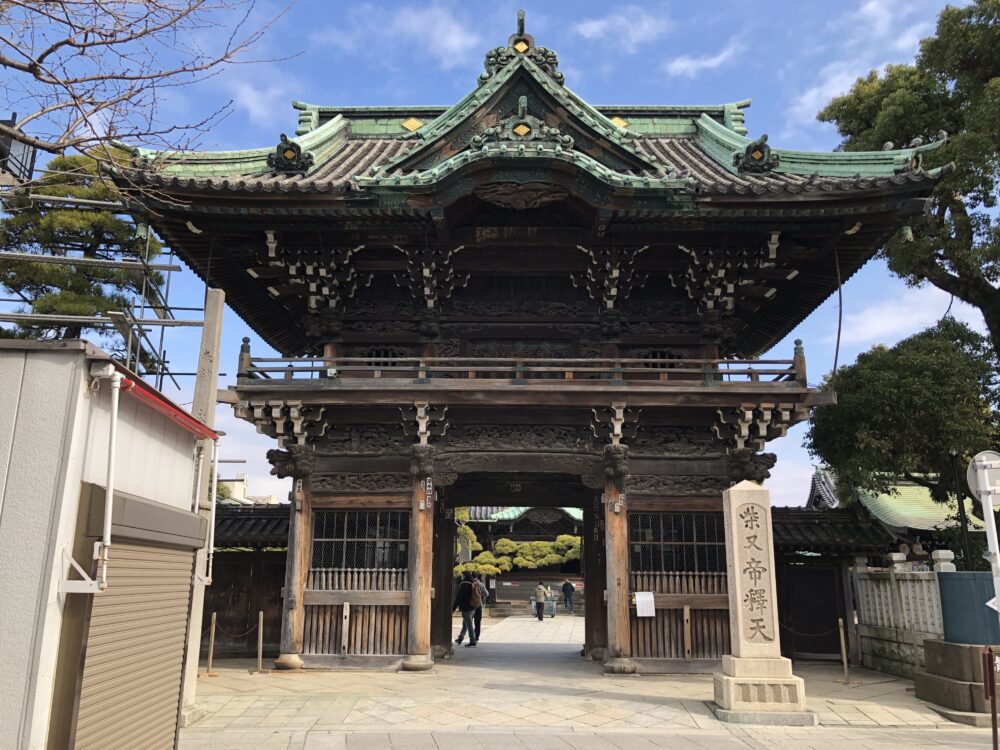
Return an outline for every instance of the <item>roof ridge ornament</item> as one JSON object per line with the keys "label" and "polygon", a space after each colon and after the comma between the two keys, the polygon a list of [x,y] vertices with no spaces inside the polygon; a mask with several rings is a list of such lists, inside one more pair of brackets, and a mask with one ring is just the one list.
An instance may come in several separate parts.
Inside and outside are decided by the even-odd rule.
{"label": "roof ridge ornament", "polygon": [[525,10],[518,10],[516,33],[509,37],[506,47],[497,47],[488,51],[485,56],[484,65],[485,71],[479,75],[479,85],[483,85],[514,60],[523,57],[529,59],[537,65],[559,85],[564,85],[565,77],[558,69],[558,58],[554,51],[543,46],[536,46],[533,36],[525,32]]}
{"label": "roof ridge ornament", "polygon": [[767,143],[768,137],[765,132],[756,140],[749,143],[742,154],[734,154],[733,162],[740,173],[763,173],[771,171],[779,165],[779,154],[772,154],[770,147]]}
{"label": "roof ridge ornament", "polygon": [[267,156],[267,165],[277,173],[284,174],[306,174],[314,163],[314,157],[312,153],[303,151],[301,146],[289,138],[284,132],[280,136],[279,144],[275,147],[275,151]]}

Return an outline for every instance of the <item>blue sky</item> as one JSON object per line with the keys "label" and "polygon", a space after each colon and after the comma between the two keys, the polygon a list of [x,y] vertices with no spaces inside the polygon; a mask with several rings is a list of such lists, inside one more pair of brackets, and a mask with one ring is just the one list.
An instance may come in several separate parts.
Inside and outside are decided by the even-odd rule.
{"label": "blue sky", "polygon": [[[528,30],[540,44],[556,50],[569,87],[594,104],[701,104],[753,99],[746,121],[752,138],[766,131],[773,147],[832,150],[839,141],[832,127],[815,122],[815,113],[833,96],[846,91],[857,77],[888,63],[911,61],[921,38],[932,33],[937,13],[946,4],[937,0],[857,0],[829,2],[659,2],[614,4],[605,2],[557,0],[546,2],[386,2],[354,3],[301,0],[276,22],[255,53],[262,62],[232,67],[214,78],[173,93],[162,114],[178,121],[194,121],[232,99],[232,114],[201,142],[202,149],[233,149],[273,145],[281,132],[293,133],[297,122],[290,100],[341,105],[452,104],[475,86],[485,50],[503,44],[514,30],[517,7],[526,8]],[[910,289],[889,274],[883,263],[874,260],[844,286],[844,323],[840,360],[844,365],[875,343],[890,344],[936,321],[949,306],[949,296],[933,288]],[[224,457],[247,459],[245,469],[228,468],[224,473],[247,472],[252,494],[285,494],[288,483],[269,477],[264,452],[274,444],[220,406],[216,424],[229,434],[223,444]],[[811,382],[818,382],[832,366],[837,314],[836,298],[828,301],[773,350],[774,357],[790,358],[794,338],[804,339]],[[769,485],[777,504],[801,505],[808,491],[811,461],[801,446],[803,425],[768,446],[780,456]],[[222,357],[223,387],[232,381],[240,339],[250,334],[255,353],[267,350],[235,315],[227,312]],[[170,331],[166,349],[175,369],[191,371],[198,341],[194,332]],[[203,288],[187,273],[175,280],[173,303],[198,304]],[[951,313],[982,328],[979,313],[955,301]],[[168,386],[167,393],[183,403],[191,400],[189,378],[180,392]],[[258,17],[265,20],[283,6],[266,3],[258,7]]]}

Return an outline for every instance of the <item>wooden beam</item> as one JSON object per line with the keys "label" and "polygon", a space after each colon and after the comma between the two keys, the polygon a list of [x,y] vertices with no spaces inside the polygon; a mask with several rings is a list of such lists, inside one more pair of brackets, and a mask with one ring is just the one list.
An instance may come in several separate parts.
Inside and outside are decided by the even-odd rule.
{"label": "wooden beam", "polygon": [[303,592],[303,605],[342,605],[348,602],[356,606],[397,606],[409,604],[409,591],[326,590],[307,590]]}

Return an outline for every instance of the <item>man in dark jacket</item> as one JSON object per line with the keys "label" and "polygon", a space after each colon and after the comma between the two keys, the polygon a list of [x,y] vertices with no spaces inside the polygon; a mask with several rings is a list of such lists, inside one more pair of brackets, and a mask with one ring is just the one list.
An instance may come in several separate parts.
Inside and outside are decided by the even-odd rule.
{"label": "man in dark jacket", "polygon": [[562,587],[562,592],[564,599],[564,609],[572,614],[573,608],[573,595],[575,591],[574,585],[566,579]]}
{"label": "man in dark jacket", "polygon": [[462,575],[462,579],[457,589],[453,606],[453,611],[458,610],[463,618],[463,631],[468,631],[470,640],[466,647],[476,647],[477,641],[474,620],[475,612],[481,601],[478,590],[474,586],[471,572],[465,571]]}

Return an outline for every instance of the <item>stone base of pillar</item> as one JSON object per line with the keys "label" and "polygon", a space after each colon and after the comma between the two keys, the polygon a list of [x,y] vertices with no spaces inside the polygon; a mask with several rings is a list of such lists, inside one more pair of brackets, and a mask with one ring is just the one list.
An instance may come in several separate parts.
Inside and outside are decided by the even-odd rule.
{"label": "stone base of pillar", "polygon": [[633,674],[638,670],[636,665],[630,658],[612,658],[604,661],[604,672],[614,674]]}
{"label": "stone base of pillar", "polygon": [[303,668],[304,663],[299,654],[295,653],[281,653],[278,658],[274,660],[274,667],[279,670],[295,670]]}
{"label": "stone base of pillar", "polygon": [[816,725],[816,715],[806,711],[804,683],[802,679],[793,675],[790,660],[783,658],[740,658],[727,655],[723,657],[723,672],[714,674],[714,694],[715,704],[712,708],[720,720],[755,724]]}
{"label": "stone base of pillar", "polygon": [[425,671],[433,668],[434,662],[430,655],[424,654],[416,654],[405,657],[401,664],[404,671]]}

